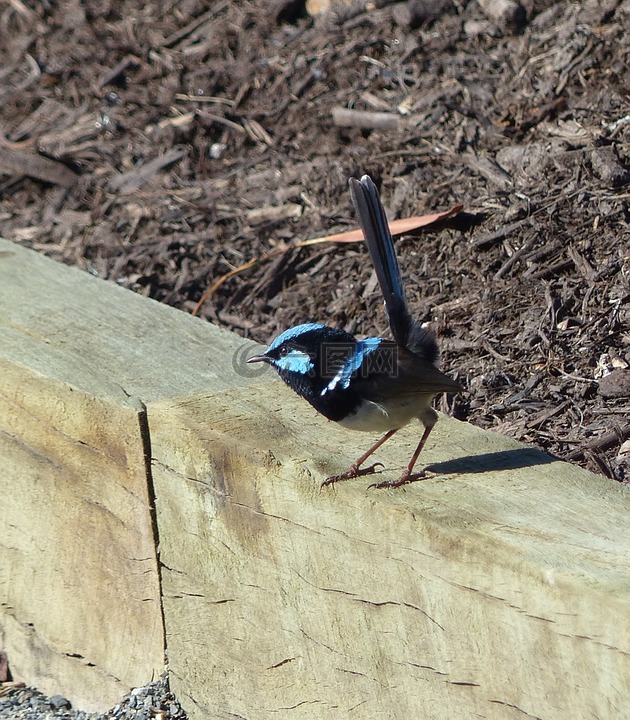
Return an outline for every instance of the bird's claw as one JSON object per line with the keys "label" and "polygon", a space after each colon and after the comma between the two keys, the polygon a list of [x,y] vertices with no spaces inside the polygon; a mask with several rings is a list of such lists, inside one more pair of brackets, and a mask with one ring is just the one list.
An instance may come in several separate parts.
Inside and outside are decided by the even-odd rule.
{"label": "bird's claw", "polygon": [[425,478],[426,476],[425,471],[424,470],[414,473],[404,472],[399,479],[394,481],[390,480],[377,483],[373,483],[368,486],[368,489],[374,488],[376,489],[393,488],[397,488],[402,486]]}
{"label": "bird's claw", "polygon": [[340,481],[377,473],[377,468],[379,465],[382,469],[385,465],[381,462],[377,462],[364,468],[360,468],[353,464],[347,471],[337,475],[329,477],[323,481],[320,487],[323,488],[334,484]]}

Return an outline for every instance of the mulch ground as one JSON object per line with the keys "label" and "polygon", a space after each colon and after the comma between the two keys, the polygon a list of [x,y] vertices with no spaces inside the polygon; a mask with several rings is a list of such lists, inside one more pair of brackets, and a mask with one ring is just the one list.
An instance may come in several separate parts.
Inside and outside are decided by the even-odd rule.
{"label": "mulch ground", "polygon": [[599,0],[590,2],[423,0],[336,5],[311,17],[301,2],[86,0],[49,1],[9,0],[0,10],[0,235],[191,313],[206,293],[198,314],[263,343],[292,324],[315,319],[362,335],[387,332],[371,265],[363,244],[296,246],[302,240],[355,228],[347,187],[347,177],[368,172],[379,182],[390,219],[438,211],[462,202],[465,212],[438,227],[397,241],[410,303],[417,317],[432,324],[442,348],[442,368],[460,379],[468,391],[440,406],[457,417],[531,443],[620,481],[630,481],[630,67],[630,1]]}

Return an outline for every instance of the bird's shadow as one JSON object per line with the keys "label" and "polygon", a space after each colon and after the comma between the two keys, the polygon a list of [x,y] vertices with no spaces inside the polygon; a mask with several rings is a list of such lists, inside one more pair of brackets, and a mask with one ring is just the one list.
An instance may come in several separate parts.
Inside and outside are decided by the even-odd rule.
{"label": "bird's shadow", "polygon": [[535,448],[516,448],[512,449],[476,455],[471,455],[429,465],[425,469],[439,474],[478,473],[501,470],[511,470],[526,467],[554,463],[557,458]]}

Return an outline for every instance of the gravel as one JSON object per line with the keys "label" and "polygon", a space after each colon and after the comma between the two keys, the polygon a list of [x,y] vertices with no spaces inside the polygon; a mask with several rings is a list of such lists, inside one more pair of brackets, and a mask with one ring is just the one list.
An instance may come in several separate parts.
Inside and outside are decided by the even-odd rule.
{"label": "gravel", "polygon": [[72,708],[70,701],[61,695],[46,696],[33,687],[26,687],[21,683],[0,683],[0,720],[151,720],[156,717],[162,720],[186,720],[186,713],[169,689],[167,673],[159,679],[145,686],[133,689],[120,703],[104,713],[90,713]]}

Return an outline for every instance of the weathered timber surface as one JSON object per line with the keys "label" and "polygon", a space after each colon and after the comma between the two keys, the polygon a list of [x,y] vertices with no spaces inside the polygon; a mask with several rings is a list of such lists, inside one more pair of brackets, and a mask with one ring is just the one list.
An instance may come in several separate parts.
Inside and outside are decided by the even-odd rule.
{"label": "weathered timber surface", "polygon": [[[165,642],[175,688],[192,718],[439,718],[623,718],[630,693],[630,501],[627,489],[500,436],[442,417],[423,458],[439,474],[394,492],[367,490],[370,477],[319,490],[323,477],[344,468],[372,439],[369,434],[349,433],[320,418],[269,373],[252,380],[234,371],[244,343],[239,337],[0,240],[0,460],[3,469],[0,502],[0,645],[8,651],[13,674],[50,692],[61,692],[85,708],[102,708],[161,670]],[[417,441],[419,426],[410,426],[378,452],[387,476],[400,472]]]}
{"label": "weathered timber surface", "polygon": [[242,339],[87,274],[54,262],[0,239],[0,647],[8,652],[13,675],[50,693],[63,693],[82,709],[103,709],[117,702],[130,687],[143,684],[164,670],[164,637],[151,500],[145,403],[160,398],[226,386],[234,374],[229,360]]}
{"label": "weathered timber surface", "polygon": [[118,701],[126,688],[143,683],[163,669],[163,637],[155,548],[149,508],[140,411],[131,404],[95,396],[3,360],[0,364],[0,462],[2,466],[0,501],[0,646],[7,651],[13,675],[52,694],[62,692],[81,708],[104,709]]}
{"label": "weathered timber surface", "polygon": [[[522,720],[523,716],[547,720],[624,717],[630,695],[630,576],[629,493],[625,488],[505,438],[444,417],[437,425],[424,459],[442,473],[399,490],[368,490],[369,477],[319,490],[324,477],[345,467],[371,439],[368,435],[349,433],[316,416],[281,386],[271,382],[243,390],[151,404],[148,409],[160,533],[165,620],[173,685],[192,718],[401,718]],[[377,453],[389,476],[400,472],[416,443],[420,427],[408,427]]]}

